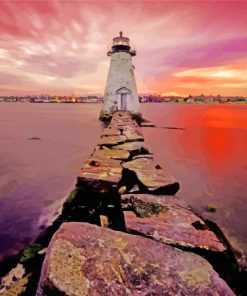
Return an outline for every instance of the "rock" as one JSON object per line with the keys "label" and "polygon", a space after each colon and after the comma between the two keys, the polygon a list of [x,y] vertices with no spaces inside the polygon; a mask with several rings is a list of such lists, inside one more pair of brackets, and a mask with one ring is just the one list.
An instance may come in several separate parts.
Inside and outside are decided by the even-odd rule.
{"label": "rock", "polygon": [[100,225],[103,227],[108,227],[110,223],[109,224],[109,220],[108,217],[104,215],[100,215]]}
{"label": "rock", "polygon": [[101,112],[99,117],[99,121],[100,120],[103,122],[107,122],[108,123],[112,118],[112,114],[111,113]]}
{"label": "rock", "polygon": [[123,186],[119,188],[118,193],[120,194],[124,194],[126,191],[126,186]]}
{"label": "rock", "polygon": [[113,118],[110,124],[112,126],[118,127],[119,128],[120,126],[131,127],[137,127],[136,123],[131,119],[119,119]]}
{"label": "rock", "polygon": [[28,140],[41,140],[41,138],[39,137],[32,137],[28,138]]}
{"label": "rock", "polygon": [[141,155],[137,155],[133,157],[133,161],[135,159],[141,158],[148,159],[152,159],[153,161],[153,155],[151,154],[139,154]]}
{"label": "rock", "polygon": [[121,135],[117,136],[102,136],[99,141],[98,146],[106,145],[104,146],[109,145],[117,145],[125,142],[126,141],[126,137],[124,136]]}
{"label": "rock", "polygon": [[133,120],[130,114],[131,113],[119,114],[114,113],[114,114],[111,121],[109,126],[115,127],[119,128],[128,129],[131,127],[138,127],[137,123]]}
{"label": "rock", "polygon": [[89,168],[112,168],[121,169],[121,161],[119,160],[113,159],[109,159],[99,158],[89,157],[86,162],[83,164],[82,169],[83,170]]}
{"label": "rock", "polygon": [[76,188],[74,188],[69,194],[64,203],[63,208],[67,208],[71,206],[70,205],[74,203],[78,197],[79,193],[79,190]]}
{"label": "rock", "polygon": [[206,210],[209,212],[216,212],[217,210],[217,206],[211,204],[207,206]]}
{"label": "rock", "polygon": [[121,195],[121,203],[124,204],[128,205],[129,203],[129,207],[132,206],[133,197],[136,199],[138,199],[145,203],[152,203],[159,204],[163,206],[166,206],[166,204],[169,204],[169,206],[174,207],[179,207],[184,208],[189,210],[189,209],[186,204],[180,197],[172,195],[162,195],[142,194],[136,194],[131,193],[133,194],[125,194]]}
{"label": "rock", "polygon": [[141,133],[137,128],[132,128],[134,129],[127,129],[123,131],[123,135],[125,135],[127,139],[127,140],[132,141],[144,141],[143,135]]}
{"label": "rock", "polygon": [[162,127],[159,128],[161,128],[173,130],[181,130],[185,131],[186,129],[185,128],[177,127],[171,127],[166,126]]}
{"label": "rock", "polygon": [[[133,211],[138,217],[142,217],[142,218],[160,214],[162,212],[166,212],[168,211],[168,207],[162,202],[157,202],[156,196],[145,194],[122,194],[121,196],[121,200],[122,208],[125,210],[129,211]],[[149,197],[149,201],[145,200],[145,197]],[[159,199],[164,198],[164,196],[160,197],[159,198]]]}
{"label": "rock", "polygon": [[2,296],[15,296],[22,295],[26,290],[26,286],[27,286],[30,275],[31,274],[26,274],[25,268],[22,264],[18,263],[16,267],[10,270],[8,274],[4,277],[1,279],[0,294]]}
{"label": "rock", "polygon": [[139,192],[140,190],[139,186],[138,185],[138,184],[134,185],[129,191],[129,193]]}
{"label": "rock", "polygon": [[128,160],[130,154],[129,152],[124,150],[110,149],[106,147],[103,146],[103,149],[96,149],[92,157],[96,158],[107,159]]}
{"label": "rock", "polygon": [[130,112],[121,110],[119,111],[114,112],[113,117],[113,119],[119,118],[122,119],[131,119],[131,117]]}
{"label": "rock", "polygon": [[119,160],[109,159],[99,159],[89,158],[88,160],[83,166],[81,170],[80,174],[77,179],[77,187],[86,186],[90,189],[90,187],[92,191],[95,186],[100,188],[100,187],[102,183],[102,189],[104,186],[102,181],[106,181],[106,182],[110,183],[109,186],[113,185],[117,185],[120,180],[122,176],[122,168]]}
{"label": "rock", "polygon": [[40,255],[44,255],[46,253],[47,249],[48,248],[44,248],[42,249],[37,253]]}
{"label": "rock", "polygon": [[115,121],[108,126],[112,128],[117,128],[121,132],[133,129],[138,129],[138,126],[133,121],[125,122],[119,121]]}
{"label": "rock", "polygon": [[145,151],[145,153],[148,153],[149,151],[149,149],[145,147],[145,146],[144,142],[129,142],[115,146],[112,147],[113,150],[117,149],[118,150],[132,151],[137,150],[141,150],[141,149]]}
{"label": "rock", "polygon": [[177,199],[174,202],[171,197],[163,196],[157,196],[141,194],[129,194],[127,195],[122,195],[121,198],[124,210],[129,210],[124,213],[126,229],[131,232],[137,232],[146,236],[167,244],[190,248],[196,248],[218,252],[222,252],[226,251],[226,247],[219,240],[213,232],[209,230],[202,219],[184,206],[184,204]]}
{"label": "rock", "polygon": [[141,127],[156,127],[155,124],[154,124],[150,122],[142,122],[141,125]]}
{"label": "rock", "polygon": [[121,132],[117,128],[113,126],[113,127],[111,126],[107,126],[109,127],[104,129],[103,134],[105,136],[116,136],[121,135]]}
{"label": "rock", "polygon": [[[127,169],[135,174],[137,179],[136,182],[139,182],[143,188],[141,193],[144,193],[145,191],[154,193],[155,194],[175,194],[179,189],[179,184],[173,176],[168,173],[165,169],[156,169],[154,162],[150,159],[143,158],[139,158],[122,164],[123,168]],[[137,183],[133,182],[133,186]]]}
{"label": "rock", "polygon": [[20,260],[21,263],[24,263],[30,260],[31,259],[33,259],[42,248],[43,250],[43,246],[40,244],[32,244],[28,246],[27,246],[23,252],[21,257]]}
{"label": "rock", "polygon": [[85,223],[63,223],[51,240],[43,265],[37,291],[36,296],[61,295],[85,296],[142,295],[221,295],[230,296],[235,295],[224,281],[217,274],[206,260],[195,254],[181,251],[161,243],[141,237],[119,232]]}

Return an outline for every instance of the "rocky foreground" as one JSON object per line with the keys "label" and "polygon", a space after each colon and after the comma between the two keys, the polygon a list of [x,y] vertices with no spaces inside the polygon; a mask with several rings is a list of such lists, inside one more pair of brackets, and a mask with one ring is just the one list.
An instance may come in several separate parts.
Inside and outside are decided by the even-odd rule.
{"label": "rocky foreground", "polygon": [[140,128],[128,112],[116,112],[109,124],[105,129],[97,147],[93,153],[83,165],[77,180],[76,186],[64,204],[62,213],[46,231],[30,246],[23,252],[15,267],[8,270],[1,280],[0,295],[28,295],[47,296],[66,295],[70,296],[93,295],[230,295],[240,294],[234,280],[238,268],[229,244],[215,224],[205,221],[194,213],[176,194],[179,189],[179,183],[167,170],[156,164],[150,151],[146,146]]}
{"label": "rocky foreground", "polygon": [[43,265],[37,296],[52,295],[55,291],[71,295],[235,295],[213,269],[208,262],[199,256],[192,253],[186,253],[161,243],[139,236],[111,230],[86,223],[71,222],[63,224],[54,236],[51,242]]}

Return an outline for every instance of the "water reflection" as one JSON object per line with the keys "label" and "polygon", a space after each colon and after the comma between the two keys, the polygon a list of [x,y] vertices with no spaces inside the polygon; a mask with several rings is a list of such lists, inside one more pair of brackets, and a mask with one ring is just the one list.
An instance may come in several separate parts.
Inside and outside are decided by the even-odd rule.
{"label": "water reflection", "polygon": [[[247,222],[245,218],[247,212],[246,193],[247,189],[246,176],[247,159],[246,155],[247,135],[247,106],[243,105],[204,105],[160,104],[158,106],[143,104],[142,109],[144,117],[154,122],[158,126],[165,126],[184,127],[186,131],[176,130],[166,130],[158,128],[153,129],[149,128],[143,129],[144,135],[147,143],[152,149],[155,156],[155,160],[172,171],[173,175],[180,181],[181,187],[179,194],[183,196],[187,201],[190,204],[208,218],[212,219],[219,223],[228,234],[235,237],[235,241],[239,241],[247,253],[247,239],[246,235],[247,227]],[[211,203],[217,205],[217,212],[214,214],[209,214],[205,212],[205,207]]]}

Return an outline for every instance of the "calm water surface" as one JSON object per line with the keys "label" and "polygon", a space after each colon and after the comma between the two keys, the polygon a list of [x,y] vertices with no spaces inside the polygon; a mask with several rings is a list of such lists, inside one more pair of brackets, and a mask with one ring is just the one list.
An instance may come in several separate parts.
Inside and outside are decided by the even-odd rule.
{"label": "calm water surface", "polygon": [[[96,104],[46,104],[0,103],[0,243],[0,258],[10,253],[18,250],[35,238],[41,230],[41,226],[47,223],[50,215],[58,210],[70,190],[74,184],[81,165],[93,150],[102,131],[101,123],[97,119],[102,105]],[[219,223],[227,235],[243,250],[247,250],[247,239],[246,235],[247,225],[247,204],[246,200],[247,184],[246,180],[247,170],[247,159],[246,155],[247,139],[247,106],[241,105],[226,105],[142,104],[142,115],[156,124],[159,128],[144,128],[143,132],[147,143],[154,153],[157,162],[170,170],[175,177],[180,181],[181,189],[178,195],[184,198],[203,215]],[[217,213],[207,214],[205,208],[209,204],[217,205]],[[166,129],[162,127],[180,127],[186,130]],[[33,137],[41,138],[39,140],[29,140]]]}
{"label": "calm water surface", "polygon": [[[189,104],[143,104],[142,110],[143,116],[149,119],[160,127],[182,127],[186,130],[173,130],[161,128],[147,128],[143,129],[144,136],[148,145],[153,151],[157,162],[169,169],[180,182],[182,188],[177,195],[181,196],[201,214],[205,217],[217,222],[234,245],[247,254],[247,156],[246,152],[247,142],[247,105],[233,104],[224,105],[220,104],[207,105]],[[209,204],[217,205],[217,213],[208,214],[204,208]]]}
{"label": "calm water surface", "polygon": [[[90,104],[40,104],[18,103],[0,103],[0,216],[0,252],[3,256],[6,252],[20,249],[24,245],[31,241],[40,231],[40,226],[46,223],[50,214],[57,210],[75,184],[78,173],[83,162],[92,152],[102,131],[101,123],[97,120],[101,105]],[[28,140],[33,137],[38,137],[42,140]]]}

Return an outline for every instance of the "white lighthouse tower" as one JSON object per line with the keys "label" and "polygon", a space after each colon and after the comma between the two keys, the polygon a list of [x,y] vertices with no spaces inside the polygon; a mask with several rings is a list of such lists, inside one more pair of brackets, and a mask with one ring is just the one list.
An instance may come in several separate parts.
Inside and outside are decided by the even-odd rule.
{"label": "white lighthouse tower", "polygon": [[111,117],[111,115],[114,111],[121,110],[125,110],[129,111],[133,114],[140,114],[140,106],[137,91],[136,83],[134,73],[134,67],[132,64],[132,56],[135,56],[136,54],[135,50],[132,50],[129,44],[129,38],[123,36],[121,31],[120,36],[113,38],[113,44],[110,51],[106,54],[111,57],[111,61],[106,84],[104,96],[104,101],[101,112],[100,119],[105,120]]}

